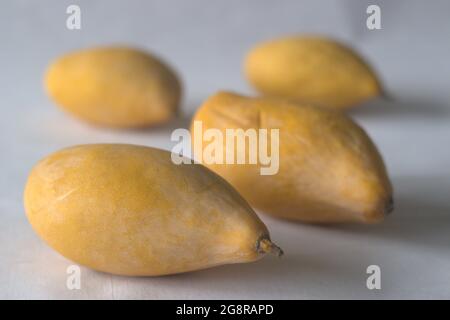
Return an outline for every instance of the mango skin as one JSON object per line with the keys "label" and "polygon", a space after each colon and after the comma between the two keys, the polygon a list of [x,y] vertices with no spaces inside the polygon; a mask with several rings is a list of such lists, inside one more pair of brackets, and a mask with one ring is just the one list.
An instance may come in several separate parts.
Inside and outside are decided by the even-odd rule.
{"label": "mango skin", "polygon": [[310,36],[292,36],[271,40],[258,45],[249,52],[245,60],[244,71],[249,82],[261,93],[268,96],[276,96],[289,99],[303,103],[310,103],[339,110],[351,108],[367,100],[380,95],[382,91],[381,84],[372,68],[354,51],[342,44],[324,37]]}
{"label": "mango skin", "polygon": [[24,200],[27,217],[36,232],[51,247],[72,261],[99,271],[122,275],[151,276],[178,273],[201,269],[223,264],[255,261],[263,256],[258,252],[258,241],[269,238],[268,230],[243,198],[223,179],[201,165],[174,165],[169,152],[142,146],[110,144],[76,146],[57,152],[40,161],[32,170],[25,189]]}
{"label": "mango skin", "polygon": [[[272,216],[311,223],[340,223],[344,222],[373,223],[381,221],[392,208],[392,188],[382,159],[374,144],[363,130],[348,117],[340,112],[309,105],[302,105],[274,98],[250,98],[228,92],[219,92],[205,101],[194,116],[193,121],[202,121],[204,131],[210,128],[217,128],[225,135],[225,129],[279,129],[279,172],[274,175],[260,175],[261,164],[212,164],[207,166],[225,179],[237,189],[252,206]],[[235,154],[245,151],[245,159],[248,159],[248,147],[244,150],[235,150]],[[211,142],[203,140],[203,150]],[[196,140],[196,133],[191,126],[191,134]],[[199,156],[193,147],[195,158]]]}
{"label": "mango skin", "polygon": [[125,47],[100,47],[70,53],[63,56],[50,65],[45,76],[45,85],[48,95],[64,110],[78,118],[96,125],[114,127],[143,127],[155,125],[166,122],[176,115],[181,96],[181,85],[176,74],[171,68],[156,57],[139,50]]}

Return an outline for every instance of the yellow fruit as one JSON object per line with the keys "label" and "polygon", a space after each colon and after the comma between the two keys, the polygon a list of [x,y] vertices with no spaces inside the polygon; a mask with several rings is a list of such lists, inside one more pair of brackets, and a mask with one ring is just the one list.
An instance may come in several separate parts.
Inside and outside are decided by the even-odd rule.
{"label": "yellow fruit", "polygon": [[263,94],[270,96],[277,96],[305,103],[311,103],[337,109],[343,109],[352,107],[366,100],[381,94],[381,85],[374,72],[360,56],[349,48],[335,41],[326,38],[309,36],[294,36],[285,38],[277,39],[260,44],[249,53],[245,62],[245,72],[248,79],[255,88]]}
{"label": "yellow fruit", "polygon": [[[201,121],[204,132],[211,128],[217,129],[224,134],[226,129],[279,129],[279,149],[270,152],[279,151],[279,171],[273,175],[260,175],[261,162],[254,164],[213,164],[206,165],[211,169],[223,177],[237,189],[251,205],[269,214],[279,217],[309,222],[325,223],[344,222],[356,222],[369,223],[381,221],[392,205],[392,189],[382,159],[375,146],[363,130],[349,118],[340,112],[314,106],[297,104],[272,98],[249,98],[226,92],[220,92],[207,100],[196,113],[193,121]],[[245,148],[235,149],[235,153],[245,153],[242,158],[249,159],[248,142]],[[208,141],[200,137],[203,141],[203,150],[208,147]],[[191,128],[193,140],[198,139],[196,132]],[[198,159],[199,152],[194,147],[194,156]],[[225,153],[225,142],[222,151]]]}
{"label": "yellow fruit", "polygon": [[46,89],[51,98],[62,108],[80,119],[99,125],[117,127],[143,127],[162,123],[167,121],[176,114],[181,95],[181,85],[175,73],[166,65],[156,57],[139,50],[123,47],[103,47],[74,52],[63,56],[50,65],[45,76],[45,83]]}
{"label": "yellow fruit", "polygon": [[258,259],[266,252],[282,253],[271,243],[267,229],[243,198],[224,180],[203,166],[197,165],[176,165],[171,162],[171,154],[166,151],[141,146],[112,144],[100,144],[71,147],[55,153],[40,161],[32,171],[26,185],[24,199],[27,216],[35,231],[54,249],[71,260],[96,270],[115,274],[139,276],[161,275],[185,272],[230,263],[250,262]]}

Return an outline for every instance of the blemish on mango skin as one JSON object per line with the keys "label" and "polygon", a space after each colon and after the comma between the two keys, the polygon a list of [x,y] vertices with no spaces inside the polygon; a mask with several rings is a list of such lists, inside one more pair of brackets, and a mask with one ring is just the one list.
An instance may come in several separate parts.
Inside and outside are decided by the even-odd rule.
{"label": "blemish on mango skin", "polygon": [[[247,124],[245,128],[266,129],[279,129],[279,172],[274,175],[260,175],[258,165],[244,164],[207,164],[209,168],[224,178],[239,191],[251,205],[265,213],[278,217],[312,223],[332,223],[343,222],[374,223],[383,220],[392,198],[392,187],[382,158],[374,144],[362,128],[345,115],[340,112],[307,104],[298,104],[274,98],[251,98],[228,92],[219,92],[206,100],[198,110],[192,121],[202,121],[204,131],[210,128],[219,129],[224,133],[226,129],[237,129],[243,123]],[[245,153],[244,158],[248,158],[248,146],[243,150],[235,149],[235,153]],[[257,120],[256,114],[264,114],[264,122]],[[195,130],[190,130],[195,142]],[[204,140],[203,149],[208,145]]]}
{"label": "blemish on mango skin", "polygon": [[127,128],[151,126],[166,122],[176,115],[181,97],[181,83],[172,68],[155,56],[140,50],[124,47],[101,47],[68,53],[54,61],[48,68],[44,80],[47,93],[57,105],[79,119],[96,125],[114,127],[123,127]]}
{"label": "blemish on mango skin", "polygon": [[351,108],[367,100],[382,94],[382,86],[375,72],[363,58],[350,48],[334,40],[318,36],[292,36],[272,40],[259,44],[248,53],[245,60],[244,71],[247,78],[257,91],[264,95],[285,98],[302,103],[310,103],[339,110]]}
{"label": "blemish on mango skin", "polygon": [[117,274],[139,276],[162,275],[191,271],[223,264],[256,261],[263,256],[257,249],[260,241],[271,242],[267,228],[241,196],[223,179],[201,165],[176,165],[171,162],[171,154],[166,151],[141,146],[117,144],[99,144],[78,146],[59,151],[41,160],[33,169],[28,179],[24,195],[24,200],[27,217],[36,232],[49,246],[73,261],[96,270]]}

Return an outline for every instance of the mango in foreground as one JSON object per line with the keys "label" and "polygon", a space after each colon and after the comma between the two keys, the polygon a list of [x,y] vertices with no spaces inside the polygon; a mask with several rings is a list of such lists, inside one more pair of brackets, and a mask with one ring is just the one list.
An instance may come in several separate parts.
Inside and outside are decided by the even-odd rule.
{"label": "mango in foreground", "polygon": [[150,276],[171,274],[197,270],[223,264],[249,262],[259,259],[267,252],[281,254],[281,250],[271,242],[267,228],[245,201],[227,182],[208,169],[200,165],[173,165],[170,152],[142,146],[113,144],[97,144],[72,147],[55,153],[40,161],[31,172],[25,189],[24,200],[28,219],[37,234],[55,250],[75,262],[93,269],[114,274],[138,276]]}

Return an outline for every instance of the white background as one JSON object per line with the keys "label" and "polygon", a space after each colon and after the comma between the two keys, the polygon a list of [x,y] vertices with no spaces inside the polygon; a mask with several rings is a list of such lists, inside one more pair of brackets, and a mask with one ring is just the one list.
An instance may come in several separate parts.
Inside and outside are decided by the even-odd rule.
{"label": "white background", "polygon": [[[117,1],[3,1],[0,5],[0,258],[0,298],[127,298],[197,298],[280,298],[297,299],[334,298],[450,298],[450,26],[448,1],[271,1],[267,0]],[[205,98],[221,88],[253,94],[241,73],[242,58],[255,42],[281,35],[302,32],[327,34],[350,43],[362,53],[379,72],[395,101],[375,100],[350,113],[370,134],[383,154],[395,187],[395,211],[384,223],[374,226],[347,225],[319,226],[290,223],[262,216],[272,233],[272,237],[287,253],[282,259],[269,257],[252,264],[226,266],[185,274],[155,278],[133,278],[112,276],[82,269],[82,290],[66,290],[66,269],[71,263],[49,248],[35,235],[26,219],[22,204],[22,193],[28,172],[39,159],[58,149],[75,144],[101,142],[129,142],[171,149],[169,135],[174,128],[187,126],[191,114]],[[137,131],[116,131],[89,127],[60,112],[45,95],[42,88],[42,77],[47,64],[57,56],[73,49],[112,43],[130,44],[148,49],[162,56],[178,70],[184,82],[185,92],[181,118],[162,128]],[[82,31],[70,31],[65,28],[66,9],[69,4],[79,4],[82,11]],[[382,11],[382,30],[368,31],[365,26],[367,4],[380,4]],[[380,265],[382,273],[382,290],[369,291],[366,287],[366,267],[372,264]]]}

